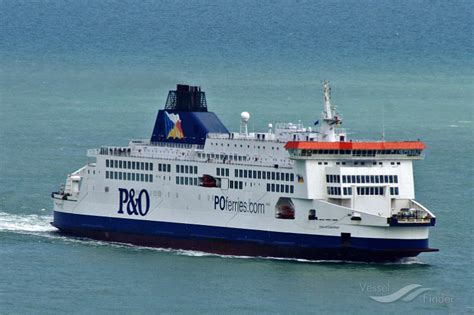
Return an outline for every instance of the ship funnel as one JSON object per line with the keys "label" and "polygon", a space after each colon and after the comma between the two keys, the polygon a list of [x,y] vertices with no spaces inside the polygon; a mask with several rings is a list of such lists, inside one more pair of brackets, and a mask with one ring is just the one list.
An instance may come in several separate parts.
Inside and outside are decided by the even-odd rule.
{"label": "ship funnel", "polygon": [[205,94],[205,92],[201,91],[201,86],[193,86],[178,84],[176,90],[171,90],[169,92],[165,107],[165,110],[171,110],[191,112],[207,112],[207,104]]}

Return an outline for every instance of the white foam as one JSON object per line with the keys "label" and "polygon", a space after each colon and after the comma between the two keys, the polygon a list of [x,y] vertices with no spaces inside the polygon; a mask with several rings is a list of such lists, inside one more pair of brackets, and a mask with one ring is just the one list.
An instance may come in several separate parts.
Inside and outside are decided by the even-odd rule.
{"label": "white foam", "polygon": [[19,215],[2,212],[0,212],[0,232],[5,231],[11,232],[26,233],[32,233],[51,232],[56,230],[50,223],[52,220],[52,216],[31,214],[32,215]]}

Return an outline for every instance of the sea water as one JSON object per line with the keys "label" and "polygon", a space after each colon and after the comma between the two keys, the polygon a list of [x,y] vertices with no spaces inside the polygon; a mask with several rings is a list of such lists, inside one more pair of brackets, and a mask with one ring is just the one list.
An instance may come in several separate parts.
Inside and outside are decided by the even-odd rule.
{"label": "sea water", "polygon": [[[471,1],[362,1],[26,1],[2,0],[0,10],[0,313],[250,313],[401,313],[473,313],[473,119],[473,5]],[[421,138],[427,145],[426,160],[415,162],[416,198],[437,215],[437,226],[430,231],[430,245],[441,252],[422,254],[417,258],[389,264],[377,264],[228,257],[197,252],[145,248],[60,236],[49,223],[52,219],[51,191],[56,191],[67,174],[86,163],[86,149],[107,145],[126,145],[131,138],[149,139],[157,110],[163,106],[168,91],[178,83],[201,85],[207,94],[209,108],[216,112],[229,129],[238,130],[240,111],[250,111],[249,130],[266,130],[268,123],[292,121],[312,125],[319,117],[322,101],[321,82],[330,79],[335,103],[352,138],[402,140]],[[388,304],[370,298],[391,295],[406,287],[417,284],[425,290],[409,301],[408,294]]]}

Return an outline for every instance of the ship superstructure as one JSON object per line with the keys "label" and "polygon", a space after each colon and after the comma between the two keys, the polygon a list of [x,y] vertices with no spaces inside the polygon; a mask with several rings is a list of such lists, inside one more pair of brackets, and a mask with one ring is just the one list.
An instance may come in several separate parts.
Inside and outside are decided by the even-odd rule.
{"label": "ship superstructure", "polygon": [[363,142],[348,140],[346,132],[340,128],[342,120],[331,103],[331,92],[328,82],[323,82],[323,111],[316,127],[305,128],[301,123],[277,123],[264,132],[248,132],[249,113],[242,112],[240,132],[229,132],[214,113],[208,111],[205,94],[198,86],[178,85],[176,90],[170,91],[164,109],[158,112],[152,136],[149,140],[132,140],[126,148],[105,146],[87,151],[93,161],[69,175],[60,191],[54,193],[54,225],[63,232],[92,238],[150,246],[197,250],[223,254],[315,259],[332,259],[374,261],[395,260],[434,250],[428,246],[428,229],[435,224],[435,216],[415,199],[412,161],[422,159],[425,146],[421,141],[383,141]]}

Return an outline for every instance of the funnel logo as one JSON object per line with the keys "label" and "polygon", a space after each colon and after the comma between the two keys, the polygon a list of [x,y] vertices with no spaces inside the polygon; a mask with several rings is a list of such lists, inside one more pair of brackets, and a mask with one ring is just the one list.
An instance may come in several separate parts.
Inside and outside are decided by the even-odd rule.
{"label": "funnel logo", "polygon": [[184,133],[183,131],[179,114],[170,114],[166,112],[165,113],[165,129],[166,137],[167,139],[171,138],[176,139],[183,139],[184,137]]}

